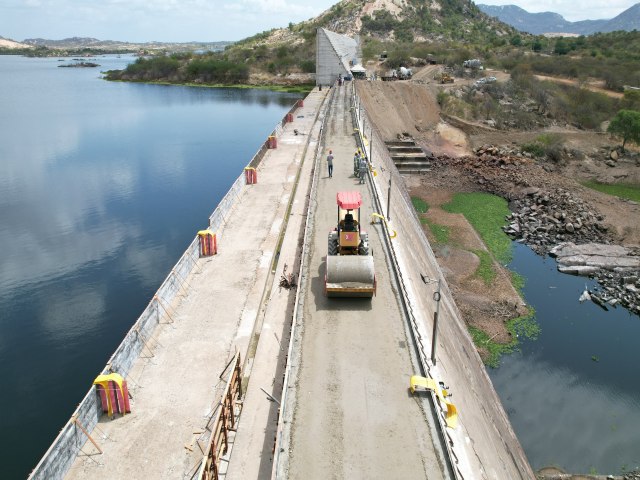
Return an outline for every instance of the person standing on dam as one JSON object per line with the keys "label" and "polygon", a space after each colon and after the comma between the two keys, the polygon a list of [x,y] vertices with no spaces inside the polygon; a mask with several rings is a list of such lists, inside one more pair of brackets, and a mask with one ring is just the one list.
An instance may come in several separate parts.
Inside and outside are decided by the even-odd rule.
{"label": "person standing on dam", "polygon": [[327,162],[328,168],[329,178],[332,178],[333,166],[333,161],[334,157],[332,153],[332,150],[329,150],[329,153],[327,157]]}
{"label": "person standing on dam", "polygon": [[358,150],[360,149],[356,150],[354,155],[353,164],[354,176],[357,177],[359,172],[360,151],[361,150]]}

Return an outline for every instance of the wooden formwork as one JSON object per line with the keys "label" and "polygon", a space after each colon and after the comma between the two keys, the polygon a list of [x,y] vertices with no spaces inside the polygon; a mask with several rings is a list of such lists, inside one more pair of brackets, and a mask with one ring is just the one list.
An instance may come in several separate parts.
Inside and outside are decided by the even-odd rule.
{"label": "wooden formwork", "polygon": [[221,399],[217,412],[210,425],[211,431],[211,436],[200,467],[198,478],[202,480],[217,480],[219,473],[219,466],[221,458],[227,453],[229,445],[229,432],[236,432],[236,416],[239,412],[236,406],[237,401],[242,397],[242,387],[241,362],[240,353],[238,352],[230,363],[231,369],[228,375],[226,386]]}

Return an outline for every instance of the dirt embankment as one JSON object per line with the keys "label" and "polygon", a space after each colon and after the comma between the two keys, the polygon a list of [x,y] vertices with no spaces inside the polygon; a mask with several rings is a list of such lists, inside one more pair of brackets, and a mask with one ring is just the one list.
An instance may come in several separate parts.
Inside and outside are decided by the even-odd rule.
{"label": "dirt embankment", "polygon": [[[527,195],[531,188],[544,192],[562,191],[569,205],[579,205],[591,213],[600,226],[592,231],[601,233],[596,240],[631,246],[640,246],[640,206],[584,187],[578,182],[587,181],[640,183],[640,162],[637,154],[618,157],[612,154],[617,143],[607,135],[556,127],[535,131],[500,131],[455,118],[441,118],[436,96],[440,86],[434,83],[396,81],[392,82],[361,82],[359,89],[362,100],[384,140],[396,139],[399,134],[408,134],[436,157],[428,174],[408,177],[407,184],[411,195],[422,198],[430,205],[424,221],[449,229],[449,239],[441,245],[427,224],[425,230],[467,323],[485,331],[494,342],[505,343],[511,339],[505,322],[523,313],[522,301],[511,285],[509,272],[495,260],[493,267],[499,273],[491,285],[484,283],[475,273],[480,261],[477,252],[486,248],[472,227],[463,216],[446,212],[441,208],[458,192],[482,191],[498,194],[511,201]],[[532,141],[542,133],[552,133],[563,137],[566,155],[561,163],[542,163],[521,156],[518,146]],[[475,153],[479,147],[488,143],[512,150],[518,160],[511,162],[494,161]],[[563,232],[567,241],[572,239],[568,232]]]}

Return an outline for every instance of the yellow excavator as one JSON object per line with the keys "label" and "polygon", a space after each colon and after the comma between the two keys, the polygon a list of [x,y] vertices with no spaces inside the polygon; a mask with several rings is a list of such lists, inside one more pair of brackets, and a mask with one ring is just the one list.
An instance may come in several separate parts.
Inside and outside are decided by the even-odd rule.
{"label": "yellow excavator", "polygon": [[373,257],[370,250],[368,239],[368,234],[361,229],[360,216],[360,209],[362,201],[360,192],[356,191],[337,192],[338,218],[337,227],[328,234],[328,252],[326,260],[325,289],[326,295],[330,297],[372,297],[376,292],[376,281]]}

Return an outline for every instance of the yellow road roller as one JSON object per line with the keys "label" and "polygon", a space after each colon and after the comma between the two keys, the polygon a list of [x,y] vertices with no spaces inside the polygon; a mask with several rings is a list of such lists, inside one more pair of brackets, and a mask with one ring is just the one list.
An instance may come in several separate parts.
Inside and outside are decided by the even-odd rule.
{"label": "yellow road roller", "polygon": [[376,281],[373,258],[370,251],[368,239],[368,234],[361,230],[360,215],[360,209],[362,202],[361,194],[357,191],[337,192],[338,218],[337,227],[328,234],[328,252],[326,260],[325,287],[325,294],[330,297],[372,297],[376,292]]}

